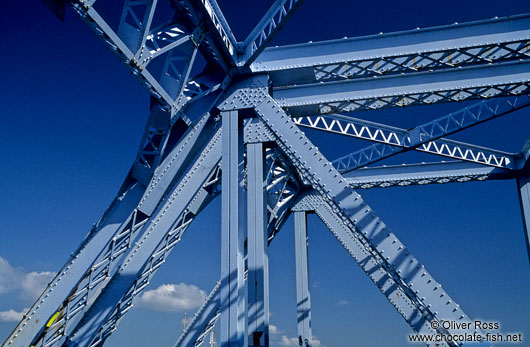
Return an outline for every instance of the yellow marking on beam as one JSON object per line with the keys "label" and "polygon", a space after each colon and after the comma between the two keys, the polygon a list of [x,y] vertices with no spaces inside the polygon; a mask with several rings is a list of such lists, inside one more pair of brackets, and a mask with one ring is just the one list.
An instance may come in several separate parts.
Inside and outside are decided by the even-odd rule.
{"label": "yellow marking on beam", "polygon": [[47,328],[51,327],[51,326],[57,318],[59,316],[60,312],[58,310],[51,318],[46,325]]}

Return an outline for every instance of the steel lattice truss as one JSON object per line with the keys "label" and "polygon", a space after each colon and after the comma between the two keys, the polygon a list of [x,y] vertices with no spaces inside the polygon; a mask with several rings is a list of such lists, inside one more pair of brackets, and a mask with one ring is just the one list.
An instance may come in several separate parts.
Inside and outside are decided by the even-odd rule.
{"label": "steel lattice truss", "polygon": [[[199,346],[217,321],[221,326],[221,346],[269,346],[269,311],[267,249],[291,213],[295,219],[298,332],[301,345],[311,346],[311,308],[308,282],[306,214],[315,213],[416,333],[449,335],[453,329],[432,329],[432,321],[451,320],[464,323],[471,320],[365,202],[355,189],[503,179],[517,179],[527,240],[530,223],[529,144],[518,153],[510,153],[447,139],[446,136],[530,106],[530,15],[350,39],[267,48],[269,42],[304,1],[277,0],[245,40],[238,43],[215,0],[169,0],[170,11],[156,12],[161,0],[126,0],[117,28],[112,28],[98,12],[96,0],[45,1],[60,17],[67,6],[75,11],[152,95],[151,110],[137,157],[114,201],[2,346],[102,346],[175,246],[196,216],[219,194],[222,200],[222,222],[221,277],[175,346]],[[459,101],[477,100],[475,104],[407,130],[356,118],[355,111]],[[307,128],[370,141],[374,144],[339,158],[325,158],[303,132]],[[370,164],[405,151],[418,151],[453,159],[449,161],[376,167]],[[458,346],[450,341],[439,345]]]}

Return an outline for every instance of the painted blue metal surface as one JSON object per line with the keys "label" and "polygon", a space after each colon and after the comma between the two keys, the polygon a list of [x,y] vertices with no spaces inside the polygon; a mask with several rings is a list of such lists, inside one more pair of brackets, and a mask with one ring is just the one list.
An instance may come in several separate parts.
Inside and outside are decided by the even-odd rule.
{"label": "painted blue metal surface", "polygon": [[305,211],[295,211],[294,215],[295,252],[296,278],[297,316],[298,344],[309,347],[313,346],[312,340],[311,317],[311,302],[309,286],[308,248],[307,219]]}
{"label": "painted blue metal surface", "polygon": [[527,94],[520,97],[486,100],[407,130],[341,115],[328,115],[297,117],[292,117],[297,125],[310,128],[372,141],[378,143],[341,157],[334,160],[333,163],[342,174],[411,149],[455,159],[459,159],[486,165],[511,169],[515,166],[515,159],[513,154],[441,138],[443,137],[521,109],[530,105],[530,98]]}
{"label": "painted blue metal surface", "polygon": [[[397,290],[403,291],[397,296],[405,296],[410,303],[397,303],[387,296],[415,331],[433,333],[430,323],[434,320],[449,320],[469,322],[469,318],[417,261],[397,238],[384,224],[358,194],[349,187],[344,179],[322,155],[303,133],[299,132],[291,119],[271,97],[255,107],[257,113],[279,138],[277,143],[292,162],[297,164],[304,175],[325,202],[334,219],[340,222],[342,233],[334,234],[358,262],[369,261],[358,256],[353,247],[372,248],[371,254],[376,257],[369,273],[385,295]],[[378,272],[381,278],[374,279]]]}
{"label": "painted blue metal surface", "polygon": [[217,282],[214,288],[210,293],[203,304],[198,310],[188,326],[179,338],[174,347],[178,347],[193,346],[194,344],[201,343],[206,335],[213,327],[220,314],[220,282]]}
{"label": "painted blue metal surface", "polygon": [[367,109],[375,109],[389,107],[401,107],[422,104],[433,104],[441,102],[458,101],[516,95],[527,93],[530,82],[530,63],[526,61],[490,65],[483,65],[446,71],[422,72],[400,76],[389,76],[385,77],[310,84],[275,88],[274,97],[282,108],[286,108],[289,113],[294,115],[303,114],[310,114],[350,112]]}
{"label": "painted blue metal surface", "polygon": [[[279,84],[286,84],[300,81],[301,75],[311,76],[306,81],[336,80],[385,75],[406,72],[416,72],[424,70],[450,68],[485,63],[505,61],[528,57],[528,43],[530,39],[530,15],[522,15],[502,18],[430,28],[424,28],[401,32],[374,35],[365,37],[334,40],[267,48],[251,66],[253,72],[270,72]],[[288,72],[280,75],[281,71]]]}
{"label": "painted blue metal surface", "polygon": [[242,63],[248,66],[256,59],[283,26],[305,0],[276,0],[257,25],[247,37],[243,43],[243,58]]}
{"label": "painted blue metal surface", "polygon": [[518,191],[524,231],[524,236],[526,243],[528,256],[530,262],[530,159],[530,138],[523,147],[520,154],[521,158],[521,173],[516,178]]}
{"label": "painted blue metal surface", "polygon": [[248,346],[269,346],[269,276],[268,261],[267,206],[265,201],[264,170],[264,148],[263,143],[250,143],[246,145],[247,157],[247,225],[248,270],[247,283],[247,322]]}
{"label": "painted blue metal surface", "polygon": [[519,192],[519,197],[521,209],[522,218],[524,230],[524,237],[526,242],[528,255],[530,260],[530,174],[526,173],[516,177],[517,185]]}
{"label": "painted blue metal surface", "polygon": [[240,185],[240,174],[243,155],[242,122],[237,111],[222,112],[223,133],[222,190],[221,253],[221,280],[220,299],[222,304],[220,321],[221,337],[221,346],[226,347],[244,346],[245,332],[245,300],[244,267],[244,198],[242,189]]}
{"label": "painted blue metal surface", "polygon": [[516,171],[489,167],[480,166],[466,162],[452,161],[454,162],[425,163],[384,166],[363,168],[343,174],[352,188],[357,189],[382,188],[397,186],[440,184],[455,182],[463,182],[513,179],[517,175]]}
{"label": "painted blue metal surface", "polygon": [[[219,319],[222,346],[269,346],[269,300],[268,247],[289,215],[294,213],[298,333],[300,345],[312,346],[306,213],[314,212],[411,327],[417,333],[449,335],[454,329],[433,328],[430,323],[444,320],[470,322],[467,316],[353,189],[516,178],[529,256],[530,190],[528,143],[518,155],[442,138],[456,132],[527,106],[530,81],[530,15],[524,15],[451,26],[356,38],[267,49],[267,45],[304,1],[277,0],[243,42],[237,42],[216,0],[170,0],[171,10],[158,17],[158,0],[126,1],[117,28],[112,28],[93,6],[95,1],[74,0],[67,2],[152,94],[151,112],[135,162],[115,201],[2,346],[102,346],[118,324],[199,213],[222,190],[221,253],[221,278],[175,346],[199,346]],[[483,98],[481,103],[407,130],[343,115],[353,111],[459,101]],[[333,164],[305,136],[302,126],[378,142]],[[464,161],[364,168],[360,167],[411,149],[459,159]],[[198,59],[208,62],[208,70],[198,71]]]}

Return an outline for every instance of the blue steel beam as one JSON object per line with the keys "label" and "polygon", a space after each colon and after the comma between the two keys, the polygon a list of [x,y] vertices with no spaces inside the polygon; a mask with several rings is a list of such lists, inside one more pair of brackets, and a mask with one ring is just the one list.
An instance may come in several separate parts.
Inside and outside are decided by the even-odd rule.
{"label": "blue steel beam", "polygon": [[518,171],[474,165],[468,162],[452,161],[454,162],[447,162],[410,164],[362,168],[344,174],[344,178],[348,181],[349,185],[354,189],[384,188],[388,187],[416,185],[439,184],[458,182],[514,179]]}
{"label": "blue steel beam", "polygon": [[[200,46],[205,59],[218,62],[206,47],[210,42],[203,41],[205,37],[203,27],[197,26],[188,31],[183,25],[171,19],[161,26],[151,29],[151,23],[156,5],[156,0],[143,0],[139,2],[126,3],[119,28],[118,33],[114,31],[93,7],[94,1],[73,0],[67,2],[78,16],[82,19],[117,57],[130,69],[132,73],[150,92],[161,104],[170,106],[173,115],[186,100],[179,99],[179,91],[185,90],[187,98],[205,94],[216,89],[220,81],[211,80],[206,83],[201,83],[188,79],[180,78],[186,71],[180,72],[174,63],[174,58],[170,55],[178,55],[179,59],[184,55],[189,56],[196,50],[192,46]],[[149,62],[167,51],[171,53],[166,59],[165,68],[160,79],[155,77],[146,67]],[[142,20],[138,20],[138,13],[131,14],[139,7]],[[186,47],[185,52],[174,50],[177,46],[182,48]]]}
{"label": "blue steel beam", "polygon": [[132,52],[136,52],[135,59],[138,60],[141,53],[141,48],[145,48],[146,40],[151,28],[152,21],[158,0],[142,0],[138,1],[132,0],[126,0],[123,8],[121,17],[117,32],[127,46]]}
{"label": "blue steel beam", "polygon": [[243,158],[243,141],[242,137],[243,131],[242,122],[237,111],[221,112],[222,124],[222,209],[221,232],[221,278],[220,301],[225,304],[221,307],[220,325],[221,347],[232,347],[243,346],[246,339],[244,335],[246,315],[245,305],[244,262],[244,217],[243,192],[240,186],[240,164]]}
{"label": "blue steel beam", "polygon": [[429,141],[418,147],[412,148],[403,144],[410,143],[410,131],[360,119],[336,115],[321,115],[323,116],[292,117],[296,124],[300,126],[376,142],[380,144],[367,147],[334,160],[333,164],[342,172],[347,172],[356,168],[368,165],[387,156],[396,154],[406,149],[411,149],[445,157],[464,160],[490,166],[512,168],[516,159],[513,154],[470,144],[446,139],[440,139],[433,141]]}
{"label": "blue steel beam", "polygon": [[528,256],[530,262],[530,175],[527,171],[516,178],[517,185],[523,224],[524,233],[527,249]]}
{"label": "blue steel beam", "polygon": [[280,85],[307,83],[314,81],[344,80],[364,77],[433,70],[483,64],[487,64],[518,59],[526,59],[530,57],[530,14],[517,16],[430,28],[352,38],[268,48],[250,65],[253,72],[270,72],[273,84]]}
{"label": "blue steel beam", "polygon": [[520,154],[521,158],[521,170],[520,174],[516,178],[517,186],[519,195],[519,199],[522,217],[524,232],[525,239],[527,247],[527,252],[530,261],[530,159],[530,137],[523,147]]}
{"label": "blue steel beam", "polygon": [[530,168],[530,138],[529,138],[524,145],[519,154],[519,158],[517,164],[517,168],[519,169],[526,170]]}
{"label": "blue steel beam", "polygon": [[[254,97],[255,111],[277,137],[277,144],[304,177],[313,187],[330,207],[331,214],[345,230],[335,235],[364,269],[368,265],[373,266],[372,279],[377,275],[376,284],[395,306],[414,330],[418,332],[447,334],[453,332],[444,330],[434,331],[429,323],[433,321],[448,320],[463,322],[471,321],[460,308],[449,297],[439,285],[386,227],[359,195],[350,188],[345,180],[298,129],[291,119],[272,98],[262,99]],[[361,253],[355,252],[349,247],[361,247],[361,249],[369,250],[370,258],[363,259],[359,257]],[[235,98],[228,98],[220,107],[229,108]],[[392,293],[406,301],[395,303]],[[266,94],[266,84],[258,89]],[[235,95],[236,98],[249,98],[245,95]]]}
{"label": "blue steel beam", "polygon": [[241,62],[242,65],[248,66],[258,57],[268,44],[281,29],[289,19],[303,3],[306,0],[276,0],[257,25],[247,37],[243,43],[242,52],[243,54]]}
{"label": "blue steel beam", "polygon": [[131,67],[132,72],[153,95],[162,102],[169,105],[173,105],[175,101],[150,72],[146,70],[141,70],[134,62],[135,55],[114,31],[91,5],[92,4],[77,0],[69,3],[75,11],[96,34],[99,37],[105,42],[106,46],[124,62]]}
{"label": "blue steel beam", "polygon": [[[118,195],[76,251],[48,286],[41,298],[37,300],[26,317],[7,339],[5,343],[28,345],[37,339],[45,343],[52,341],[64,333],[68,326],[86,307],[90,298],[98,287],[102,286],[106,278],[114,273],[122,260],[124,252],[128,250],[159,200],[159,191],[166,191],[175,177],[181,175],[182,168],[193,154],[198,143],[205,141],[203,131],[212,125],[207,125],[209,117],[208,113],[191,128],[184,122],[174,123],[172,131],[176,134],[183,133],[182,140],[172,150],[168,150],[166,159],[158,170],[149,166],[144,156],[148,151],[152,158],[151,164],[159,162],[163,154],[154,138],[170,132],[162,124],[169,128],[169,116],[155,106],[150,117],[135,162]],[[53,321],[53,329],[42,328],[58,312],[60,318]],[[162,122],[160,118],[167,118],[167,123]],[[150,189],[145,189],[151,179]],[[177,160],[173,160],[176,155],[180,155]],[[42,322],[38,324],[28,324],[32,322]]]}
{"label": "blue steel beam", "polygon": [[247,322],[248,346],[269,346],[269,285],[267,215],[267,205],[265,200],[264,171],[264,148],[263,143],[247,143],[247,221],[248,225],[247,232],[247,258],[248,264],[247,287]]}
{"label": "blue steel beam", "polygon": [[[85,278],[87,273],[91,273],[91,266],[102,250],[102,245],[109,244],[114,236],[119,232],[121,225],[126,224],[130,215],[142,197],[144,187],[137,183],[132,186],[114,200],[105,213],[78,248],[70,257],[64,266],[57,274],[7,339],[2,346],[40,346],[35,342],[39,340],[55,341],[57,335],[55,332],[56,324],[62,324],[66,316],[61,309],[61,305],[66,302],[66,308],[74,310],[81,304],[72,299],[73,305],[69,305],[68,299],[73,293],[78,292],[77,287],[82,286],[80,282]],[[59,333],[59,339],[62,333],[63,329]],[[133,222],[132,229],[136,228]],[[55,316],[56,312],[60,314]]]}
{"label": "blue steel beam", "polygon": [[296,274],[297,320],[298,342],[299,346],[310,347],[313,345],[312,340],[311,315],[311,303],[309,285],[308,252],[307,217],[305,211],[294,211],[295,256]]}
{"label": "blue steel beam", "polygon": [[184,13],[187,15],[192,25],[199,26],[204,22],[209,29],[208,31],[211,39],[207,39],[209,50],[212,56],[216,58],[221,66],[227,71],[232,67],[236,66],[236,56],[237,42],[220,8],[215,0],[202,0],[198,1],[184,0],[169,0],[173,3]]}
{"label": "blue steel beam", "polygon": [[376,109],[387,107],[401,107],[411,105],[423,105],[451,101],[458,101],[506,96],[515,96],[527,93],[530,82],[530,61],[499,64],[491,66],[479,66],[447,71],[424,72],[394,76],[334,82],[329,82],[277,88],[273,89],[273,96],[280,106],[292,115],[339,113]]}
{"label": "blue steel beam", "polygon": [[444,139],[442,137],[523,108],[530,105],[530,96],[523,95],[519,97],[511,98],[486,100],[408,130],[368,121],[339,115],[330,115],[295,117],[293,119],[297,125],[314,129],[372,141],[380,143],[370,146],[336,159],[333,163],[342,173],[350,171],[407,150],[415,149],[424,152],[498,167],[513,168],[515,164],[514,156],[504,152]]}
{"label": "blue steel beam", "polygon": [[68,339],[65,345],[86,346],[101,342],[108,336],[108,329],[112,330],[120,317],[131,307],[133,297],[143,290],[156,270],[160,267],[183,233],[208,198],[208,193],[203,191],[203,187],[215,172],[221,155],[220,136],[219,130],[212,138],[193,165],[172,191],[150,219],[150,223],[145,226],[139,240],[129,254],[118,271],[109,280],[107,285],[92,302],[84,314],[81,320],[67,332]]}
{"label": "blue steel beam", "polygon": [[359,168],[408,150],[415,149],[419,151],[492,166],[511,169],[515,167],[516,163],[514,156],[507,153],[445,139],[443,137],[521,109],[530,105],[530,95],[524,95],[513,98],[486,100],[408,130],[395,128],[391,135],[386,137],[387,141],[372,145],[337,159],[332,163],[343,173]]}
{"label": "blue steel beam", "polygon": [[174,347],[187,347],[200,345],[209,331],[213,328],[216,321],[220,315],[220,281],[216,283],[214,288],[210,293],[203,304],[198,310],[191,321],[177,341]]}

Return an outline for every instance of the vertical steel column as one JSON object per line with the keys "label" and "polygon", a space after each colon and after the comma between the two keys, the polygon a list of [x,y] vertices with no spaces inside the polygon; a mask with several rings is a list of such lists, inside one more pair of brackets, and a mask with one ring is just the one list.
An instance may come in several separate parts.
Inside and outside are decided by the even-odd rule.
{"label": "vertical steel column", "polygon": [[307,220],[305,211],[294,211],[295,240],[296,270],[297,313],[298,338],[300,346],[308,347],[312,347],[311,314],[311,307],[309,285],[308,262],[308,255],[307,248],[308,244],[307,233]]}
{"label": "vertical steel column", "polygon": [[242,161],[243,150],[242,145],[242,128],[237,111],[222,112],[222,221],[221,252],[221,282],[220,301],[221,315],[220,319],[221,335],[221,347],[242,347],[244,343],[245,313],[244,260],[243,256],[244,246],[244,219],[243,191],[240,185],[240,170],[239,166]]}
{"label": "vertical steel column", "polygon": [[520,204],[524,230],[528,256],[530,262],[530,174],[524,173],[516,178],[518,188]]}
{"label": "vertical steel column", "polygon": [[248,238],[248,309],[248,346],[269,346],[269,287],[267,246],[266,207],[264,187],[263,143],[247,143],[247,204]]}

